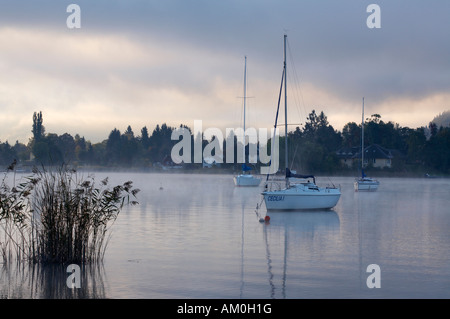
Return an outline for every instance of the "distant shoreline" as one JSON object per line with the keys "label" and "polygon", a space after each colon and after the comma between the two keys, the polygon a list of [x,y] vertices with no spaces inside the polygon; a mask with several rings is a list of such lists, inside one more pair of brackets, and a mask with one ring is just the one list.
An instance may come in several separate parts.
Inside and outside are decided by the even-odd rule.
{"label": "distant shoreline", "polygon": [[[166,174],[181,174],[192,175],[196,174],[203,175],[233,175],[240,174],[241,170],[234,170],[226,168],[202,168],[186,169],[182,168],[178,169],[162,169],[139,167],[118,167],[96,166],[82,166],[73,168],[77,171],[80,172],[131,173]],[[435,179],[450,178],[450,175],[440,174],[435,174],[420,172],[409,172],[367,171],[367,175],[372,177],[379,178],[418,178]],[[344,171],[335,171],[337,172],[329,173],[321,172],[313,174],[317,177],[359,177],[360,173],[358,172]],[[19,169],[14,172],[21,174],[32,174],[32,169]],[[274,176],[282,177],[285,175],[280,172]],[[258,173],[251,173],[254,175],[263,175]],[[6,170],[2,170],[2,172],[6,172]]]}
{"label": "distant shoreline", "polygon": [[[164,168],[158,167],[145,167],[101,166],[81,166],[73,165],[72,168],[79,172],[101,172],[124,173],[151,173],[174,174],[211,174],[234,175],[242,173],[242,171],[229,168],[214,167],[208,168],[172,168],[168,167]],[[384,170],[375,169],[371,170],[367,170],[366,174],[371,177],[379,178],[383,177],[390,178],[388,177],[409,178],[425,178],[429,179],[450,178],[450,175],[443,174],[438,172],[431,172],[424,169],[415,171],[405,171],[401,172],[392,170]],[[319,177],[359,177],[360,173],[359,170],[344,169],[329,173],[325,172],[307,172]],[[20,166],[15,169],[15,173],[24,174],[31,174],[34,166],[30,165],[23,166]],[[259,169],[255,169],[251,174],[255,175],[259,175]],[[280,171],[276,176],[281,177],[285,175]],[[6,173],[8,171],[4,167],[0,172]],[[48,166],[57,168],[58,166]],[[14,171],[10,171],[12,174]]]}

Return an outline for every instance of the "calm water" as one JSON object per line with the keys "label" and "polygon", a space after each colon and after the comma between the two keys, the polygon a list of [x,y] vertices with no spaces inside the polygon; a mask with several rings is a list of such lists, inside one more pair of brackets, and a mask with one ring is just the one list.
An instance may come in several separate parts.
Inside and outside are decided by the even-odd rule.
{"label": "calm water", "polygon": [[[260,223],[255,212],[256,205],[261,203],[260,188],[235,188],[231,175],[143,174],[96,173],[96,182],[109,175],[112,185],[130,180],[140,189],[138,206],[129,207],[122,211],[112,229],[110,242],[102,266],[82,268],[82,289],[69,290],[66,285],[67,274],[64,267],[49,268],[8,265],[0,265],[0,295],[4,298],[171,298],[278,298],[450,298],[450,179],[418,179],[384,178],[377,193],[354,192],[351,177],[330,179],[341,186],[342,196],[337,206],[331,211],[309,212],[269,213],[270,223]],[[365,270],[373,263],[380,267],[380,288],[367,288],[366,279],[372,274]],[[318,178],[317,183],[330,183],[329,178]],[[258,213],[265,215],[265,206]]]}

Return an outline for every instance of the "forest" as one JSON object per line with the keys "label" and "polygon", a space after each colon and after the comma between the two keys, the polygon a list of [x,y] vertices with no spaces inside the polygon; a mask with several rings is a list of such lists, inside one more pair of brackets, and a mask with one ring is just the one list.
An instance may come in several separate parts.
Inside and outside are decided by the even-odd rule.
{"label": "forest", "polygon": [[[63,163],[79,168],[102,168],[156,170],[173,165],[170,161],[171,149],[179,141],[170,139],[175,128],[165,124],[157,125],[151,132],[144,126],[137,135],[130,125],[122,132],[116,128],[112,129],[107,139],[99,143],[92,143],[79,135],[46,133],[42,112],[34,112],[31,128],[32,136],[26,145],[18,141],[12,146],[8,141],[0,143],[0,161],[1,169],[6,169],[11,163],[16,162],[18,167],[26,169],[36,165],[59,165]],[[419,175],[430,174],[443,176],[450,174],[450,127],[436,124],[443,121],[431,121],[428,126],[416,128],[402,127],[394,122],[384,122],[379,114],[374,114],[364,120],[364,145],[378,145],[394,154],[391,166],[382,168],[376,167],[368,163],[366,170],[376,175],[387,174]],[[288,133],[289,157],[289,166],[298,171],[314,174],[355,174],[361,162],[356,161],[351,165],[344,165],[339,156],[339,149],[353,149],[359,152],[361,148],[361,125],[354,122],[347,123],[340,132],[330,125],[324,113],[313,110],[308,116],[302,127],[297,127]],[[213,169],[224,171],[239,171],[242,167],[235,159],[232,164],[226,163],[225,144],[223,150],[224,162]],[[193,162],[182,165],[183,170],[202,169],[202,164]],[[280,168],[284,166],[284,135],[280,139]],[[212,142],[202,139],[202,146]],[[234,148],[241,147],[235,139]],[[183,124],[179,126],[190,129]],[[191,136],[193,144],[195,138]]]}

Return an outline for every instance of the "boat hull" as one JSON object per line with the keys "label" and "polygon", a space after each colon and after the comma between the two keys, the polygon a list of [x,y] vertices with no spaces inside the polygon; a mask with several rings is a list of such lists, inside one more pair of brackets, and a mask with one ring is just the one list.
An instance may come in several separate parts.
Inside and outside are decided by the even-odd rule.
{"label": "boat hull", "polygon": [[341,194],[340,189],[330,188],[323,188],[315,191],[286,189],[277,191],[267,191],[262,193],[267,210],[305,210],[328,209],[333,208],[339,201]]}
{"label": "boat hull", "polygon": [[259,186],[261,181],[261,179],[256,177],[252,175],[239,175],[234,177],[234,181],[236,186],[251,187]]}
{"label": "boat hull", "polygon": [[378,189],[379,183],[378,181],[372,180],[358,180],[354,182],[354,187],[355,191],[375,191]]}

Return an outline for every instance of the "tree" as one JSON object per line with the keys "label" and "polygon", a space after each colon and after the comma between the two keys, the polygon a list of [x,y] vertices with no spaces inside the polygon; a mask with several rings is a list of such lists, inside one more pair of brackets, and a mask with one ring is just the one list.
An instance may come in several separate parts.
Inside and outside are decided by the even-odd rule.
{"label": "tree", "polygon": [[[289,159],[288,163],[294,168],[313,173],[323,171],[331,172],[338,167],[338,160],[334,154],[337,149],[342,145],[342,135],[334,129],[329,123],[326,116],[322,110],[318,116],[314,109],[308,116],[302,132],[298,126],[295,131],[288,134],[288,140],[290,152],[288,153]],[[280,141],[280,160],[284,162],[284,143]]]}
{"label": "tree", "polygon": [[309,114],[303,130],[303,134],[308,138],[314,138],[319,128],[328,126],[328,123],[327,118],[323,112],[323,110],[318,116],[315,111],[316,110],[311,110],[313,111]]}
{"label": "tree", "polygon": [[43,125],[43,118],[41,110],[39,113],[34,112],[33,117],[33,125],[32,130],[33,136],[35,141],[37,141],[43,137],[44,137],[45,133],[45,128]]}
{"label": "tree", "polygon": [[450,169],[450,128],[448,127],[444,128],[442,126],[436,134],[431,136],[429,140],[426,143],[424,150],[425,161],[427,165],[436,170],[445,173],[449,173]]}
{"label": "tree", "polygon": [[65,163],[69,163],[75,160],[75,150],[76,146],[74,138],[69,134],[67,133],[62,134],[64,135],[59,136],[56,142],[56,146],[58,147],[61,152],[63,159]]}
{"label": "tree", "polygon": [[59,136],[53,133],[49,133],[46,137],[39,140],[38,144],[46,144],[47,146],[46,148],[44,147],[43,149],[47,149],[47,154],[43,153],[39,153],[39,157],[36,156],[42,164],[59,165],[64,162],[64,157],[62,152],[58,145],[59,143]]}
{"label": "tree", "polygon": [[370,122],[375,122],[373,123],[379,124],[381,120],[381,115],[379,114],[372,114],[371,117]]}
{"label": "tree", "polygon": [[87,146],[84,137],[80,137],[80,135],[78,134],[76,134],[74,140],[75,147],[74,148],[74,156],[76,160],[81,161],[85,161],[86,159]]}
{"label": "tree", "polygon": [[14,151],[17,156],[17,158],[19,161],[28,160],[30,156],[30,152],[28,148],[23,144],[18,142],[17,140],[15,144],[13,147]]}
{"label": "tree", "polygon": [[43,140],[39,140],[34,142],[32,150],[34,156],[36,161],[41,164],[48,164],[50,161],[49,153],[50,151],[48,144],[44,141]]}
{"label": "tree", "polygon": [[124,132],[124,137],[125,135],[127,139],[130,140],[134,139],[134,133],[130,125],[126,128],[128,129]]}
{"label": "tree", "polygon": [[121,132],[117,129],[116,128],[111,131],[107,140],[106,147],[106,163],[112,165],[116,165],[119,163],[121,148]]}
{"label": "tree", "polygon": [[171,154],[171,150],[176,141],[172,141],[171,136],[174,129],[165,123],[164,122],[161,126],[157,125],[154,130],[149,140],[150,148],[150,157],[153,162],[158,162],[162,161],[164,157]]}
{"label": "tree", "polygon": [[146,126],[144,126],[141,130],[141,143],[144,149],[147,150],[149,145],[149,137],[148,130]]}
{"label": "tree", "polygon": [[389,149],[403,149],[404,142],[401,129],[399,125],[392,122],[384,122],[379,114],[373,114],[368,122],[365,123],[364,138],[367,145],[373,144],[377,144]]}
{"label": "tree", "polygon": [[429,129],[432,137],[436,136],[437,132],[438,132],[438,128],[436,124],[434,122],[430,122],[429,125]]}
{"label": "tree", "polygon": [[326,151],[331,151],[337,149],[341,143],[341,136],[329,123],[326,116],[322,110],[319,115],[316,114],[314,109],[309,115],[305,124],[303,132],[303,136],[311,141],[324,146]]}
{"label": "tree", "polygon": [[120,164],[124,164],[128,166],[133,164],[134,159],[135,160],[137,153],[138,149],[138,145],[136,140],[134,136],[134,133],[130,126],[128,126],[126,131],[125,132],[121,137],[120,142]]}
{"label": "tree", "polygon": [[424,128],[419,128],[415,130],[409,129],[409,133],[406,139],[405,143],[407,147],[407,155],[409,160],[413,162],[422,162],[424,154],[423,153],[426,143],[426,138]]}
{"label": "tree", "polygon": [[348,122],[343,128],[342,134],[343,142],[343,146],[346,147],[352,147],[359,146],[361,143],[361,127],[359,126],[354,122]]}
{"label": "tree", "polygon": [[12,163],[17,157],[17,153],[16,153],[14,148],[10,146],[10,145],[7,141],[4,143],[0,143],[0,164],[3,165],[8,165]]}

